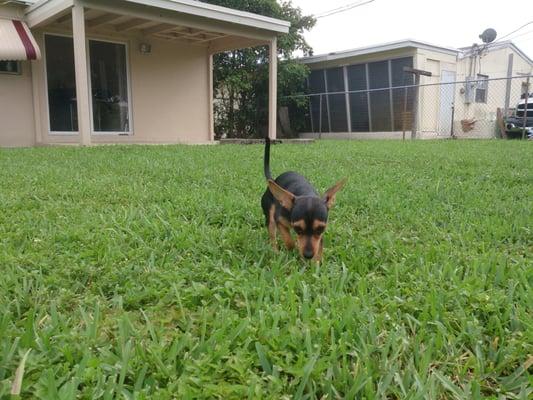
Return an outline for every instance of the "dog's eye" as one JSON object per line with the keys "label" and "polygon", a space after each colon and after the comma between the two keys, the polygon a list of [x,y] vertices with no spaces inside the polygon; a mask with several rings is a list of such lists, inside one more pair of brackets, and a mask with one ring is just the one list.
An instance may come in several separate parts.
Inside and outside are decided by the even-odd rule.
{"label": "dog's eye", "polygon": [[295,232],[299,235],[303,234],[303,229],[299,227],[294,227]]}
{"label": "dog's eye", "polygon": [[315,232],[316,235],[320,235],[324,233],[325,229],[324,227],[320,227],[316,229]]}

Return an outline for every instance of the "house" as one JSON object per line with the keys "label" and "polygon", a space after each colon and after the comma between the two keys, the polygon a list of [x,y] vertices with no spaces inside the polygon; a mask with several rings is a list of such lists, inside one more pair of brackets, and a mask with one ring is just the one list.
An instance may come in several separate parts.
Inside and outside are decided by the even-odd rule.
{"label": "house", "polygon": [[[520,99],[521,79],[506,79],[521,73],[529,74],[532,70],[533,61],[511,42],[497,42],[485,47],[457,49],[439,46],[415,40],[403,40],[369,47],[301,58],[301,62],[309,66],[312,71],[309,78],[310,102],[310,118],[308,130],[300,136],[307,137],[376,138],[398,138],[411,129],[415,117],[419,137],[429,138],[443,136],[449,137],[452,132],[461,137],[493,137],[496,133],[496,114],[498,108],[507,109]],[[431,76],[421,76],[421,86],[417,93],[414,87],[415,79],[413,74],[403,72],[405,67],[431,72]],[[462,129],[466,121],[470,124],[468,129]]]}
{"label": "house", "polygon": [[213,141],[213,114],[212,63],[214,53],[260,45],[269,45],[271,57],[270,70],[269,133],[272,138],[276,136],[277,36],[288,32],[290,24],[284,21],[191,0],[19,0],[0,3],[0,146],[23,146],[61,144],[148,143],[201,143]]}

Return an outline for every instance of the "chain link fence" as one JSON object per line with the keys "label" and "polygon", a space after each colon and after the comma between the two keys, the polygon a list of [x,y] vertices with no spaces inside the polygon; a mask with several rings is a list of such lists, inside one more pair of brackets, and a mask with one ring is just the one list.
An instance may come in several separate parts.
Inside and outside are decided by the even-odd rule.
{"label": "chain link fence", "polygon": [[533,137],[533,101],[528,86],[529,76],[516,76],[505,78],[491,78],[480,76],[464,81],[455,81],[455,74],[442,74],[438,82],[416,85],[412,83],[383,89],[349,90],[342,90],[289,97],[293,98],[306,99],[306,107],[290,110],[287,119],[300,118],[305,114],[305,123],[301,125],[296,134],[303,138],[486,138],[503,137],[522,137],[522,132]]}

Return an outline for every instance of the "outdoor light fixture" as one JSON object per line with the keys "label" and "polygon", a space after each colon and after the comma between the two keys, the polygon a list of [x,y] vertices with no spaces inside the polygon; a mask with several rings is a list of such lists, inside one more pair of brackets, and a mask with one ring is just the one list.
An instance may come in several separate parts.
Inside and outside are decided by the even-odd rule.
{"label": "outdoor light fixture", "polygon": [[151,54],[152,48],[151,44],[147,43],[141,43],[139,47],[140,51],[141,54],[146,55]]}

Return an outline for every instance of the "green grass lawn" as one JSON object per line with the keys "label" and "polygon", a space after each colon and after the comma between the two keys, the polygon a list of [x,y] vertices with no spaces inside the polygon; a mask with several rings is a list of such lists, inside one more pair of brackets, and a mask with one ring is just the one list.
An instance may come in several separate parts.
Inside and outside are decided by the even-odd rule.
{"label": "green grass lawn", "polygon": [[533,143],[495,141],[385,142],[331,142],[273,147],[272,168],[275,175],[291,168],[304,173],[322,192],[344,175],[350,178],[330,215],[322,266],[302,262],[295,253],[271,251],[259,201],[264,189],[261,146],[43,148],[0,151],[0,398],[8,398],[16,371],[28,349],[21,398],[44,399],[357,399],[530,399],[533,394]]}

